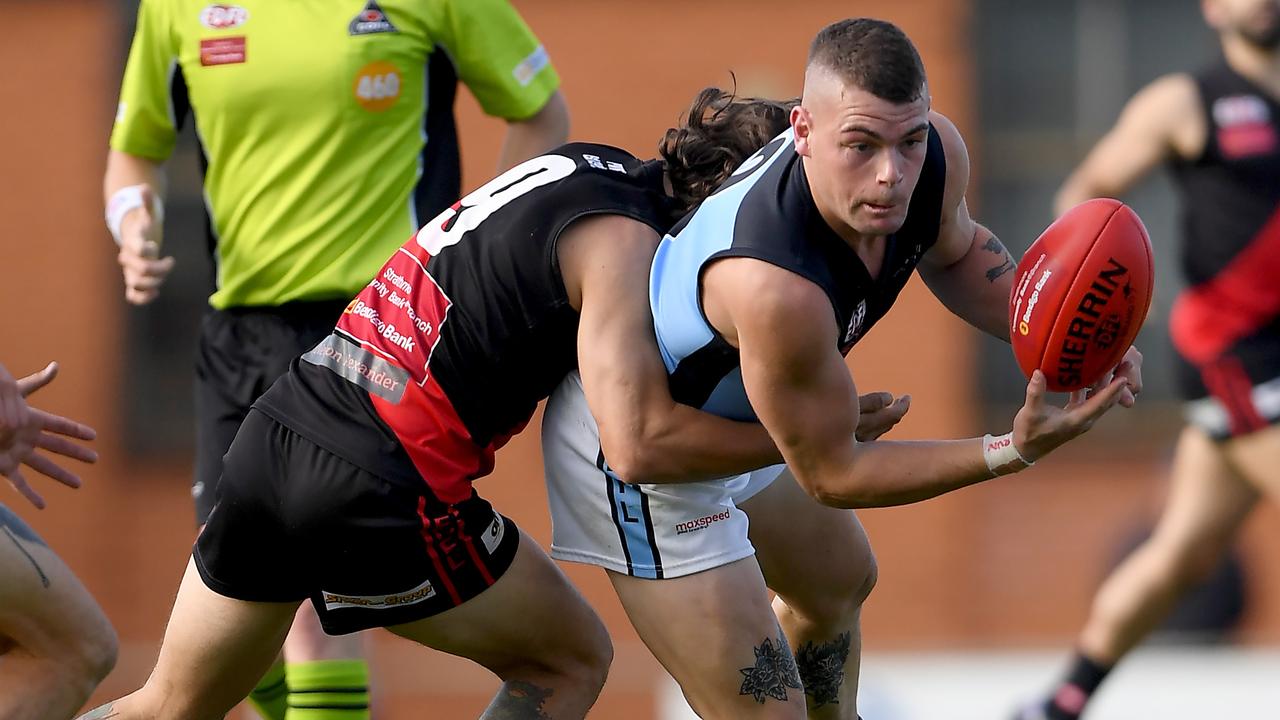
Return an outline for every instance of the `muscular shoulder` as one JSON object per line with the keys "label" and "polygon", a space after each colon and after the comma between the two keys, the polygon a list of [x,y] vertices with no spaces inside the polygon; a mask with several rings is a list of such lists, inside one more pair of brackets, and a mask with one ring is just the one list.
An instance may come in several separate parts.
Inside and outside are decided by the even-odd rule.
{"label": "muscular shoulder", "polygon": [[704,273],[704,309],[713,325],[731,344],[738,345],[739,336],[754,329],[763,329],[769,336],[781,339],[789,338],[799,346],[815,338],[821,343],[835,347],[835,335],[839,333],[829,298],[817,284],[795,273],[773,264],[752,258],[733,257],[714,261]]}
{"label": "muscular shoulder", "polygon": [[1150,133],[1166,142],[1176,155],[1185,158],[1197,157],[1202,151],[1207,130],[1205,117],[1200,108],[1200,95],[1198,86],[1193,76],[1186,73],[1175,73],[1160,77],[1143,88],[1127,103],[1119,122],[1134,132]]}
{"label": "muscular shoulder", "polygon": [[935,111],[930,111],[930,120],[937,132],[943,148],[946,164],[946,175],[942,206],[944,218],[957,208],[964,198],[969,180],[970,168],[970,160],[964,139],[952,121],[944,115]]}

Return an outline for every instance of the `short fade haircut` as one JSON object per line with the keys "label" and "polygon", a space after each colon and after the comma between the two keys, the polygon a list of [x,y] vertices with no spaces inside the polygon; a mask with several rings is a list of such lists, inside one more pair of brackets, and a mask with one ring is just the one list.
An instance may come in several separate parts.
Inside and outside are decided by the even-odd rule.
{"label": "short fade haircut", "polygon": [[884,100],[898,104],[909,103],[921,98],[926,79],[923,63],[912,41],[894,23],[868,18],[853,18],[832,23],[819,32],[810,46],[808,66],[818,66],[832,71],[843,82],[866,91]]}

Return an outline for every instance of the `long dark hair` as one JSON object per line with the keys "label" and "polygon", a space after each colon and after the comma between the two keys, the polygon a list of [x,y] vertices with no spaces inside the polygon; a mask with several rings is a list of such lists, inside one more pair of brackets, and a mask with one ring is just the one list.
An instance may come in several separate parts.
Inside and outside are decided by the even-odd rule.
{"label": "long dark hair", "polygon": [[672,186],[678,216],[686,214],[716,189],[744,161],[789,126],[790,111],[799,100],[780,101],[758,98],[738,98],[735,93],[710,86],[700,91],[685,114],[679,127],[668,129],[659,144],[658,151],[665,164]]}

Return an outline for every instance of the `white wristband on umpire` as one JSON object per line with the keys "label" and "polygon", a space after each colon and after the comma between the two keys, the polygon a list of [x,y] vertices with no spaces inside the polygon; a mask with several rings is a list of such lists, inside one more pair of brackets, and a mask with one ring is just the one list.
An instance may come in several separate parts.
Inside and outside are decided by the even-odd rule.
{"label": "white wristband on umpire", "polygon": [[[127,213],[145,205],[143,194],[144,185],[140,184],[119,188],[108,200],[105,214],[106,224],[118,246],[122,244],[121,227],[123,219]],[[163,222],[163,203],[160,197],[152,192],[153,206],[153,222],[158,223]]]}
{"label": "white wristband on umpire", "polygon": [[988,434],[983,437],[983,454],[988,468],[994,477],[1017,472],[1035,464],[1023,458],[1013,441],[1013,432],[998,437]]}

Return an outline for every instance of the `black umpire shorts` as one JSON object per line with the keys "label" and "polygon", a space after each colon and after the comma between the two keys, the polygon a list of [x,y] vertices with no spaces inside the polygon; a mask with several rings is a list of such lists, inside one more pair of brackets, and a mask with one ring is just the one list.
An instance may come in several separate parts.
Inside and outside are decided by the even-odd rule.
{"label": "black umpire shorts", "polygon": [[288,602],[312,599],[325,632],[334,635],[416,621],[465,603],[492,585],[510,567],[519,543],[519,529],[475,493],[461,503],[447,504],[435,498],[425,480],[419,485],[379,477],[322,448],[255,408],[250,412],[226,456],[225,469],[208,522],[196,541],[193,556],[205,585],[220,595],[244,601]]}
{"label": "black umpire shorts", "polygon": [[223,458],[255,399],[288,370],[289,363],[331,333],[348,301],[344,300],[287,303],[281,306],[236,308],[209,311],[203,318],[196,362],[195,398],[196,420],[196,454],[192,491],[198,525],[205,522],[213,505],[216,486],[221,475]]}

